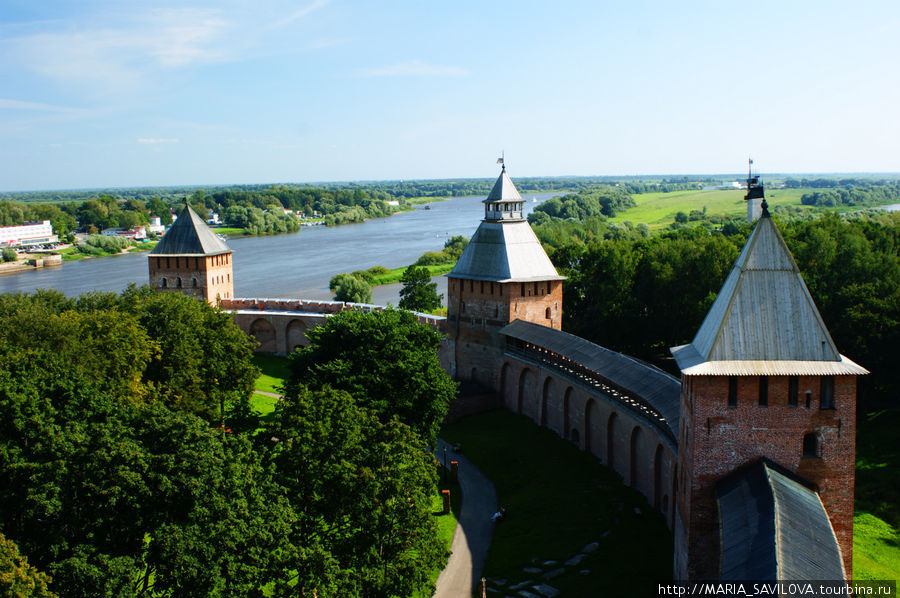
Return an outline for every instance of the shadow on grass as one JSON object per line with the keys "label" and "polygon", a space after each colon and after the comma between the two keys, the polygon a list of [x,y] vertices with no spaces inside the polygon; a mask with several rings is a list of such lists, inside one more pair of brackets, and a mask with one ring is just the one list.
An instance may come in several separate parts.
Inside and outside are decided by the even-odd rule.
{"label": "shadow on grass", "polygon": [[569,596],[655,595],[659,583],[671,579],[672,557],[672,538],[661,515],[651,508],[639,493],[623,485],[618,475],[604,467],[598,460],[525,417],[505,411],[495,411],[463,419],[444,428],[440,434],[446,441],[465,445],[467,455],[495,485],[500,503],[509,513],[503,524],[496,527],[484,571],[485,577],[506,578],[508,586],[538,575],[525,573],[523,568],[548,569],[547,561],[563,562],[580,553],[587,544],[598,541],[599,548],[585,556],[578,566],[569,567],[549,583]]}

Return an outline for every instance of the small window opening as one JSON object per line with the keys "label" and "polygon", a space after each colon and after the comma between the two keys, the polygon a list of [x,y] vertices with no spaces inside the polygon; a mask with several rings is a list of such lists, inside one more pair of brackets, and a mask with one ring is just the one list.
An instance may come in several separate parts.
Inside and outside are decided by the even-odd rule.
{"label": "small window opening", "polygon": [[817,440],[816,434],[813,433],[809,433],[803,436],[803,457],[818,457],[818,453]]}
{"label": "small window opening", "polygon": [[551,308],[547,307],[545,311],[545,318],[547,319],[551,319],[552,315]]}
{"label": "small window opening", "polygon": [[788,383],[788,407],[797,407],[798,405],[799,387],[798,378],[795,376],[790,376]]}
{"label": "small window opening", "polygon": [[826,376],[821,378],[821,390],[820,409],[835,409],[834,398],[834,376]]}
{"label": "small window opening", "polygon": [[737,378],[733,376],[729,377],[728,400],[728,407],[732,408],[737,407]]}

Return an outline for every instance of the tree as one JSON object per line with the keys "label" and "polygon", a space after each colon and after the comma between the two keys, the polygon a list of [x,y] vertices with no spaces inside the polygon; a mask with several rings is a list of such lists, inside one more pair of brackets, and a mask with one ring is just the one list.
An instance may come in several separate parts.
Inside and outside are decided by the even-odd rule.
{"label": "tree", "polygon": [[50,581],[47,576],[30,565],[25,557],[19,554],[17,545],[0,533],[0,596],[7,598],[58,598],[47,587]]}
{"label": "tree", "polygon": [[371,288],[367,282],[351,274],[347,274],[341,278],[335,290],[334,300],[353,303],[362,303],[366,304],[371,303],[373,298]]}
{"label": "tree", "polygon": [[443,295],[436,292],[437,284],[431,281],[431,276],[427,268],[411,265],[405,271],[401,279],[402,287],[400,291],[399,308],[422,312],[429,312],[440,308]]}
{"label": "tree", "polygon": [[10,247],[5,247],[2,251],[2,262],[11,262],[16,261],[17,257],[16,251]]}
{"label": "tree", "polygon": [[421,440],[408,426],[393,419],[385,423],[346,392],[326,387],[315,392],[296,384],[276,406],[275,416],[263,435],[273,447],[268,453],[270,464],[296,516],[289,538],[295,549],[285,566],[285,574],[276,578],[276,595],[314,595],[383,597],[433,593],[427,573],[439,564],[444,553],[436,538],[430,507],[436,481],[434,459],[422,446]]}
{"label": "tree", "polygon": [[440,365],[437,353],[442,337],[439,332],[420,322],[409,312],[392,309],[369,313],[353,310],[343,311],[327,319],[324,324],[308,332],[309,345],[291,354],[291,373],[285,384],[285,393],[290,396],[298,395],[302,386],[317,389],[326,386],[347,391],[360,406],[374,411],[384,423],[396,417],[422,436],[423,444],[434,445],[439,427],[456,392],[456,386]]}

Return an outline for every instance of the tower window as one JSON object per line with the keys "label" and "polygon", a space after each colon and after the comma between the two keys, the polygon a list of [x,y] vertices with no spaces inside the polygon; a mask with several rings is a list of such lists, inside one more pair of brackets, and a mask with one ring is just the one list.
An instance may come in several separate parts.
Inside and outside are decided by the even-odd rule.
{"label": "tower window", "polygon": [[728,407],[732,408],[737,407],[737,378],[733,376],[729,377],[728,394]]}
{"label": "tower window", "polygon": [[798,407],[798,402],[799,388],[798,377],[794,376],[790,376],[788,383],[788,407]]}
{"label": "tower window", "polygon": [[768,376],[761,376],[759,379],[759,406],[764,407],[768,406]]}
{"label": "tower window", "polygon": [[803,436],[803,457],[818,457],[817,436],[813,433],[809,433]]}
{"label": "tower window", "polygon": [[[179,276],[177,279],[176,277],[176,288],[182,288],[182,280]],[[177,261],[177,258],[176,259]]]}
{"label": "tower window", "polygon": [[549,307],[547,307],[545,311],[545,318],[547,319],[551,319],[552,315],[551,308]]}
{"label": "tower window", "polygon": [[198,282],[196,278],[192,278],[192,286],[193,288],[197,288],[198,286]]}
{"label": "tower window", "polygon": [[525,297],[526,292],[525,289],[525,284],[523,283],[521,283],[521,296],[524,297]]}
{"label": "tower window", "polygon": [[835,409],[834,398],[834,376],[826,376],[821,378],[821,388],[820,409]]}
{"label": "tower window", "polygon": [[163,277],[161,281],[161,287],[163,288],[167,288],[167,279]]}

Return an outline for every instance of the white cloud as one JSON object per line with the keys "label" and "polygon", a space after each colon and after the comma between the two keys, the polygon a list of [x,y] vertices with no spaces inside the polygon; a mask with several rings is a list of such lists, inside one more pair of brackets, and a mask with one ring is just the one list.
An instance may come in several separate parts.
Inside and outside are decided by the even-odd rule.
{"label": "white cloud", "polygon": [[331,0],[313,0],[310,4],[293,12],[286,16],[275,20],[269,23],[268,28],[275,28],[285,26],[305,17],[309,14],[327,5]]}
{"label": "white cloud", "polygon": [[0,98],[0,109],[7,109],[46,112],[76,114],[86,114],[90,111],[81,108],[77,108],[34,102],[23,101],[6,98]]}
{"label": "white cloud", "polygon": [[180,139],[176,138],[138,138],[136,143],[143,144],[157,144],[178,143]]}
{"label": "white cloud", "polygon": [[434,77],[463,76],[468,75],[469,71],[463,68],[454,66],[445,66],[428,64],[418,60],[412,60],[395,64],[390,66],[373,68],[362,71],[359,75],[366,77],[407,76],[429,76]]}

